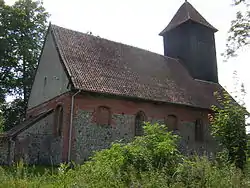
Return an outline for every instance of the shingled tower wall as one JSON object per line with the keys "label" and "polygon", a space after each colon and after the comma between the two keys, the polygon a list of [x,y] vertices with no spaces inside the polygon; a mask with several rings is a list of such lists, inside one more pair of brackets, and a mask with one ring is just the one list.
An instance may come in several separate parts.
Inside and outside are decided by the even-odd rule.
{"label": "shingled tower wall", "polygon": [[191,4],[186,1],[179,9],[169,24],[160,34],[164,39],[164,55],[167,56],[180,59],[182,63],[187,69],[193,78],[217,83],[218,81],[217,65],[215,43],[214,33],[218,30],[207,22]]}

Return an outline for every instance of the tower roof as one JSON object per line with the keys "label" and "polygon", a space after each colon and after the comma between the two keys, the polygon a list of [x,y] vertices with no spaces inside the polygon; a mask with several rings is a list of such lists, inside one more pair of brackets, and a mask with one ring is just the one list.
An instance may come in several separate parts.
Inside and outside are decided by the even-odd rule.
{"label": "tower roof", "polygon": [[166,32],[169,31],[186,22],[190,20],[194,22],[198,23],[212,29],[214,32],[219,31],[209,23],[189,2],[185,1],[179,9],[168,25],[159,35],[163,36],[162,35]]}

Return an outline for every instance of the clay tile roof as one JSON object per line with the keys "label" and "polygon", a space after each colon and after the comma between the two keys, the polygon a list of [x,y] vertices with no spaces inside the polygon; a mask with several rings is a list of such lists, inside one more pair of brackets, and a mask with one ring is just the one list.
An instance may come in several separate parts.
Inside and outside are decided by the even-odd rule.
{"label": "clay tile roof", "polygon": [[158,35],[162,35],[161,36],[166,32],[169,31],[186,22],[190,20],[197,23],[201,24],[207,27],[212,29],[214,32],[219,31],[209,23],[189,2],[185,2],[178,10],[177,12],[166,28]]}
{"label": "clay tile roof", "polygon": [[73,84],[75,89],[92,92],[110,94],[118,96],[129,97],[153,101],[173,103],[204,108],[210,108],[211,104],[215,104],[214,92],[223,89],[219,84],[199,81],[193,79],[177,59],[167,57],[141,49],[90,35],[67,29],[57,26],[51,25],[53,37],[59,53]]}

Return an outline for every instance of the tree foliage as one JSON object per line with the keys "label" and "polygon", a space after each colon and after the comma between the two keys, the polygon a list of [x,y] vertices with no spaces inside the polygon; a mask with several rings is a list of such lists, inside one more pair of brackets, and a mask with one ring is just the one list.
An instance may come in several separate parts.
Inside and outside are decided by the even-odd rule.
{"label": "tree foliage", "polygon": [[226,152],[226,160],[231,163],[235,164],[235,166],[243,170],[246,162],[247,143],[246,132],[245,125],[246,127],[245,120],[247,114],[248,116],[246,109],[242,106],[233,101],[229,94],[224,91],[222,95],[216,94],[216,95],[221,106],[213,106],[212,108],[216,114],[211,118],[212,130],[212,134],[218,141],[220,145],[223,152]]}
{"label": "tree foliage", "polygon": [[236,56],[238,50],[242,49],[244,47],[249,47],[250,41],[250,11],[249,7],[250,5],[250,1],[248,0],[233,0],[234,6],[239,7],[240,10],[236,12],[236,18],[231,22],[231,26],[229,30],[229,34],[226,46],[226,51],[224,55],[227,58],[231,57]]}
{"label": "tree foliage", "polygon": [[[41,1],[23,0],[16,1],[13,6],[6,5],[3,0],[0,0],[0,32],[1,36],[0,41],[0,76],[1,80],[0,85],[0,98],[3,102],[7,96],[12,96],[18,100],[5,105],[6,106],[5,110],[11,110],[11,112],[6,112],[5,117],[7,125],[6,128],[10,128],[21,120],[17,118],[23,117],[26,110],[28,99],[31,89],[35,70],[37,65],[46,31],[48,15]],[[19,101],[23,99],[23,103]]]}

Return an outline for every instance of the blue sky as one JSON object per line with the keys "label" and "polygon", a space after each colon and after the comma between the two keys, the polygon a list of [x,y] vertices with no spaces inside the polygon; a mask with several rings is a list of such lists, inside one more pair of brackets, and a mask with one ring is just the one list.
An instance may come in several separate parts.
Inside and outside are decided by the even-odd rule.
{"label": "blue sky", "polygon": [[[98,35],[104,38],[142,48],[161,54],[163,54],[163,43],[162,38],[158,35],[167,25],[184,0],[122,0],[54,0],[44,0],[44,5],[49,13],[51,14],[50,21],[55,24],[68,28],[84,32],[91,31],[94,35]],[[211,24],[219,30],[216,34],[216,43],[217,55],[219,78],[220,84],[225,87],[230,92],[234,91],[234,85],[233,72],[237,71],[240,82],[244,82],[247,95],[245,98],[246,106],[250,111],[250,77],[249,73],[250,65],[249,61],[250,57],[249,48],[240,51],[237,58],[232,58],[227,62],[223,62],[223,58],[220,54],[224,52],[227,35],[231,20],[235,17],[235,13],[237,9],[230,4],[233,1],[227,0],[212,0],[208,1],[202,0],[188,0]],[[6,2],[11,4],[15,0],[6,0]]]}

